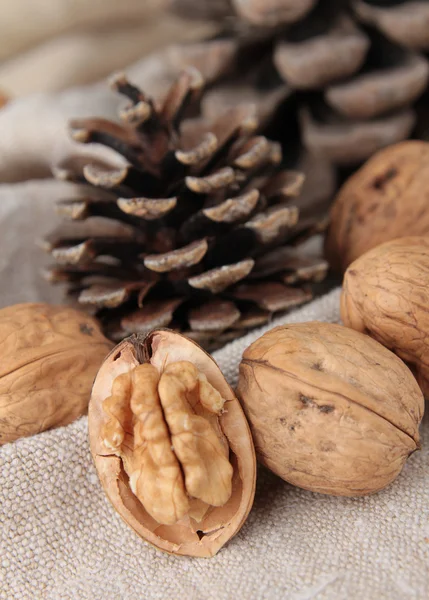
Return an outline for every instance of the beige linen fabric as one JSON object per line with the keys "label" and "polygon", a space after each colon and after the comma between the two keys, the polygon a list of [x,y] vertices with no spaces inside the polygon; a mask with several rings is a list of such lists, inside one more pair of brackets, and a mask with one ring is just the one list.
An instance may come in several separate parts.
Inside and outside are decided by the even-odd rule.
{"label": "beige linen fabric", "polygon": [[75,31],[61,32],[58,36],[44,40],[37,45],[0,63],[0,90],[9,97],[14,98],[37,92],[53,92],[76,86],[101,80],[113,71],[124,69],[130,62],[135,61],[173,42],[186,42],[210,36],[215,32],[215,26],[211,24],[189,24],[171,15],[163,14],[128,23],[114,22],[101,28],[93,29],[84,27]]}
{"label": "beige linen fabric", "polygon": [[[255,504],[247,522],[237,536],[212,559],[193,559],[163,554],[148,545],[123,523],[110,505],[101,488],[90,456],[87,438],[87,417],[71,425],[10,444],[0,449],[0,600],[103,600],[110,598],[129,600],[166,600],[184,598],[191,600],[267,599],[310,600],[426,600],[429,595],[429,452],[429,419],[423,425],[423,450],[412,456],[398,480],[386,490],[370,497],[351,499],[328,497],[294,488],[261,468],[259,472]],[[335,291],[275,323],[314,320],[338,321],[339,292]],[[217,352],[215,357],[231,383],[235,384],[239,359],[244,347],[261,334],[259,330]]]}
{"label": "beige linen fabric", "polygon": [[[90,144],[79,144],[72,141],[69,134],[68,124],[71,120],[90,117],[97,117],[118,120],[118,109],[127,104],[127,100],[119,94],[110,91],[107,78],[99,82],[84,86],[77,86],[56,92],[42,92],[15,99],[0,110],[0,183],[23,181],[31,178],[50,177],[51,167],[59,164],[65,157],[97,154],[113,164],[118,160],[118,155],[108,148]],[[183,67],[177,44],[173,43],[160,50],[152,53],[126,68],[125,72],[132,82],[138,85],[153,98],[162,98]],[[172,42],[179,37],[183,40],[198,36],[198,29],[180,24],[180,36],[171,34],[167,41]],[[48,53],[61,72],[64,68],[64,63],[61,59],[61,52]],[[50,77],[50,71],[42,67],[45,76]],[[157,38],[156,30],[152,30],[150,34]],[[0,64],[0,94],[2,77]],[[34,64],[27,67],[33,72]],[[204,65],[200,65],[204,74]],[[86,68],[91,66],[89,60]],[[165,40],[165,36],[157,41]],[[111,69],[116,68],[111,63]]]}
{"label": "beige linen fabric", "polygon": [[169,0],[101,0],[35,0],[1,0],[0,5],[2,17],[0,21],[0,60],[4,58],[56,36],[61,33],[86,29],[91,30],[99,29],[113,24],[143,21],[165,8]]}
{"label": "beige linen fabric", "polygon": [[210,22],[185,21],[167,10],[171,0],[0,0],[0,93],[12,99],[37,92],[53,92],[76,86],[98,81],[113,71],[124,69],[127,65],[168,44],[194,40],[212,36],[219,26]]}

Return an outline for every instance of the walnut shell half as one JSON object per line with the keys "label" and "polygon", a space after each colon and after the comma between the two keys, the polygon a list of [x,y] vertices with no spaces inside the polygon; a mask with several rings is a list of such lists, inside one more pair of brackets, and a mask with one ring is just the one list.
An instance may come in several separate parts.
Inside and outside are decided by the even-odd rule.
{"label": "walnut shell half", "polygon": [[429,396],[429,238],[416,236],[403,238],[382,244],[368,252],[352,263],[345,273],[341,301],[341,316],[345,325],[359,331],[365,332],[390,349],[412,367],[425,396]]}
{"label": "walnut shell half", "polygon": [[161,550],[175,554],[203,557],[213,556],[242,526],[253,504],[256,476],[256,460],[250,430],[240,404],[213,359],[194,342],[170,330],[156,330],[145,337],[133,336],[120,343],[105,360],[95,380],[89,408],[89,431],[91,452],[102,484],[112,504],[124,520],[140,536]]}
{"label": "walnut shell half", "polygon": [[340,325],[315,322],[309,322],[277,327],[262,336],[244,352],[237,391],[251,426],[258,459],[275,473],[292,484],[316,492],[346,496],[360,496],[380,490],[393,481],[400,472],[408,456],[419,447],[418,427],[422,417],[424,401],[418,385],[408,368],[398,357],[369,337]]}
{"label": "walnut shell half", "polygon": [[26,303],[11,306],[0,310],[0,332],[1,354],[0,381],[0,445],[25,436],[30,436],[50,428],[66,425],[86,413],[93,381],[97,371],[112,345],[102,334],[96,320],[86,314],[68,307],[43,304]]}
{"label": "walnut shell half", "polygon": [[429,231],[429,143],[418,141],[406,141],[391,146],[378,152],[345,182],[337,196],[331,210],[331,221],[326,240],[326,255],[332,267],[339,271],[344,272],[348,265],[364,253],[380,244],[400,237],[416,235],[427,235]]}

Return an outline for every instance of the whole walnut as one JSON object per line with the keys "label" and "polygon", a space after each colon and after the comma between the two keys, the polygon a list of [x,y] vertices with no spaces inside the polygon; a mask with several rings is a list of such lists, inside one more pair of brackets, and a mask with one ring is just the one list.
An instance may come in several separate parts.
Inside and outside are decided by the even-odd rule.
{"label": "whole walnut", "polygon": [[256,478],[256,458],[250,430],[239,402],[213,359],[194,342],[170,330],[154,330],[147,337],[133,336],[117,345],[104,362],[95,380],[89,407],[89,432],[91,453],[103,487],[114,507],[129,526],[145,540],[161,550],[175,554],[203,557],[213,556],[241,528],[253,504]]}
{"label": "whole walnut", "polygon": [[345,274],[341,299],[341,314],[344,324],[358,331],[365,332],[393,351],[411,366],[426,397],[429,396],[429,238],[416,236],[398,239],[381,245],[366,253],[349,266]]}
{"label": "whole walnut", "polygon": [[348,265],[367,251],[387,241],[404,236],[429,234],[429,143],[418,141],[405,141],[382,150],[377,153],[361,168],[347,180],[340,190],[331,210],[331,222],[327,235],[325,248],[327,257],[332,267],[336,270],[344,272]]}
{"label": "whole walnut", "polygon": [[68,424],[87,411],[92,384],[99,366],[113,345],[101,333],[97,323],[92,317],[68,307],[28,303],[10,306],[0,310],[0,333],[1,355],[0,380],[0,445],[18,438],[35,434],[50,428]]}
{"label": "whole walnut", "polygon": [[309,322],[277,327],[265,334],[245,350],[240,367],[238,394],[251,427],[257,456],[262,463],[288,482],[311,491],[344,496],[360,496],[381,490],[397,477],[409,455],[420,447],[418,428],[423,415],[424,399],[416,381],[407,367],[399,358],[370,337],[336,324]]}

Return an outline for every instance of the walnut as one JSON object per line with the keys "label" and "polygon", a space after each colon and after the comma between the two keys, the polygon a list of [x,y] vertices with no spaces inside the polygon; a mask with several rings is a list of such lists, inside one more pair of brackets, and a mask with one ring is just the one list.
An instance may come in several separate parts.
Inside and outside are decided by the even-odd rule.
{"label": "walnut", "polygon": [[97,322],[86,314],[67,307],[28,303],[11,306],[0,310],[0,338],[2,349],[2,360],[0,374],[0,445],[22,437],[36,434],[47,429],[68,424],[86,412],[94,377],[103,359],[113,345],[101,334]]}
{"label": "walnut", "polygon": [[412,368],[426,397],[429,397],[429,318],[428,314],[429,298],[429,238],[416,236],[398,239],[381,245],[366,253],[349,266],[345,274],[341,302],[341,313],[344,324],[358,331],[365,332],[393,351]]}
{"label": "walnut", "polygon": [[427,235],[429,231],[429,213],[427,209],[429,201],[429,144],[421,141],[405,141],[378,152],[360,169],[348,179],[339,192],[331,210],[331,222],[326,241],[326,253],[332,268],[344,272],[348,265],[364,253],[382,243],[400,237],[415,235]]}
{"label": "walnut", "polygon": [[102,484],[114,507],[128,524],[144,539],[164,551],[191,556],[212,556],[241,528],[253,503],[256,474],[256,459],[249,427],[239,403],[213,359],[194,342],[172,331],[158,329],[146,337],[132,336],[117,346],[105,360],[95,380],[89,410],[89,427],[91,451]]}
{"label": "walnut", "polygon": [[310,322],[277,327],[261,337],[244,352],[237,391],[251,426],[257,455],[261,462],[288,482],[315,492],[347,496],[359,496],[381,490],[398,476],[408,456],[419,447],[418,427],[422,417],[424,402],[420,389],[410,371],[400,359],[368,336],[336,324]]}

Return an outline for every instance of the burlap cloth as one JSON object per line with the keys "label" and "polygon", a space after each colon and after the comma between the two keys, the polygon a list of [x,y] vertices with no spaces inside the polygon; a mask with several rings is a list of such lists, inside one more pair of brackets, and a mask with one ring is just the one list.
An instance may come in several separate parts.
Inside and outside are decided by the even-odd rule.
{"label": "burlap cloth", "polygon": [[193,40],[212,35],[218,29],[214,24],[207,22],[184,21],[167,12],[168,0],[2,0],[0,26],[0,92],[11,98],[21,97],[33,92],[52,92],[100,80],[115,70],[119,70],[150,52],[175,42]]}
{"label": "burlap cloth", "polygon": [[[397,481],[386,490],[373,496],[356,499],[327,497],[294,488],[260,468],[255,503],[247,522],[237,536],[212,559],[192,559],[162,554],[144,542],[124,524],[110,505],[101,488],[90,456],[87,438],[87,420],[85,416],[74,424],[5,446],[0,451],[0,598],[24,600],[48,599],[103,600],[110,598],[129,600],[169,600],[184,598],[195,600],[258,599],[323,600],[344,599],[381,600],[427,599],[429,595],[429,422],[423,425],[423,450],[412,456]],[[314,319],[337,321],[339,294],[336,290],[285,318],[281,322],[294,322]],[[215,357],[232,385],[236,380],[238,363],[243,349],[263,331],[259,330],[217,352]]]}
{"label": "burlap cloth", "polygon": [[[369,497],[354,499],[327,497],[294,488],[260,468],[255,504],[243,529],[213,559],[192,559],[165,555],[146,544],[124,524],[109,503],[100,486],[89,452],[86,417],[71,425],[3,446],[0,450],[0,600],[107,600],[177,600],[276,599],[299,600],[428,600],[429,593],[429,418],[422,425],[423,451],[413,454],[397,481],[384,491]],[[22,301],[59,301],[60,293],[43,284],[38,272],[44,261],[43,254],[35,249],[34,240],[53,226],[53,199],[70,197],[70,184],[39,181],[0,185],[0,306]],[[338,321],[339,290],[335,291],[284,318],[283,322],[313,320]],[[258,330],[216,352],[215,357],[231,384],[235,383],[242,350],[263,331]],[[10,172],[7,152],[2,153],[4,172]],[[50,149],[55,148],[49,137],[45,141]]]}

